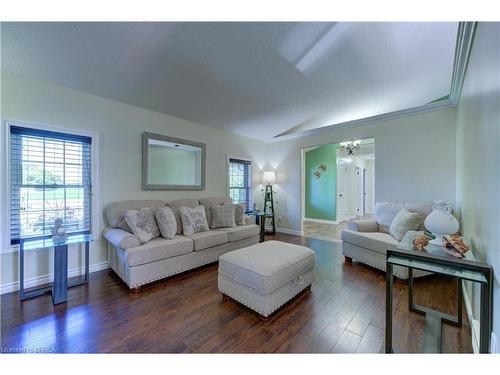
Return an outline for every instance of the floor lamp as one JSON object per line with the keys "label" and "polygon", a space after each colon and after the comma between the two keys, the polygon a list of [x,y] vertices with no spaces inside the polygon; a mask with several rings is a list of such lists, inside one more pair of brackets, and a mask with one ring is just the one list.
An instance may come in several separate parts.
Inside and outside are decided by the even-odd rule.
{"label": "floor lamp", "polygon": [[272,185],[276,180],[274,171],[263,171],[263,182],[267,185],[265,186],[264,203],[264,212],[265,216],[264,216],[263,220],[267,220],[267,219],[271,220],[272,231],[266,231],[266,233],[271,234],[275,234],[276,232],[275,225],[274,212],[273,189]]}

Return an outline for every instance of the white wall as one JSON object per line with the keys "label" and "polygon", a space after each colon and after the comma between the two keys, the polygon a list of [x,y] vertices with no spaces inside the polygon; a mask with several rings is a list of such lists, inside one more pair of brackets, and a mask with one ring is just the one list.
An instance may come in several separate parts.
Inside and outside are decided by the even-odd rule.
{"label": "white wall", "polygon": [[456,109],[450,109],[435,111],[383,122],[294,139],[273,144],[269,151],[270,163],[277,171],[277,190],[280,195],[280,204],[276,214],[282,217],[278,222],[280,227],[296,231],[301,231],[300,195],[300,148],[330,143],[337,143],[347,140],[375,137],[375,169],[376,173],[375,184],[375,201],[393,201],[397,200],[430,201],[442,199],[451,203],[455,202],[456,144]]}
{"label": "white wall", "polygon": [[375,200],[375,160],[365,160],[367,172],[366,173],[366,191],[367,195],[366,202],[366,214],[372,214],[374,206]]}
{"label": "white wall", "polygon": [[[500,294],[500,23],[479,23],[476,33],[457,114],[457,200],[464,238],[479,256],[493,267],[495,276],[494,291],[493,329],[497,338],[497,352],[500,352]],[[466,296],[472,306],[474,319],[479,319],[479,294],[477,289],[472,289],[469,284]]]}
{"label": "white wall", "polygon": [[[99,159],[100,181],[93,183],[100,199],[100,213],[105,205],[112,202],[129,199],[145,199],[150,198],[170,200],[186,197],[196,197],[219,196],[227,194],[227,154],[254,159],[254,178],[259,180],[259,170],[265,163],[264,143],[227,132],[158,113],[32,79],[8,72],[2,71],[1,80],[1,120],[12,120],[96,133],[99,138]],[[207,143],[207,164],[206,189],[202,191],[141,191],[141,133],[147,131]],[[5,253],[7,246],[4,240],[0,247],[1,285],[10,284],[18,280],[18,252]],[[50,270],[47,250],[35,253],[31,253],[27,258],[28,278],[47,274]],[[101,238],[92,243],[90,260],[92,265],[99,265],[106,261],[105,241]],[[81,260],[72,254],[70,267],[81,267]],[[5,145],[5,129],[2,128],[2,149]],[[6,213],[5,206],[8,202],[4,200],[1,212]],[[3,181],[1,196],[4,197],[5,185]],[[101,216],[101,229],[106,224]],[[4,233],[7,225],[2,222],[2,226]],[[261,197],[259,192],[256,197],[258,203]],[[2,159],[2,172],[5,163]]]}

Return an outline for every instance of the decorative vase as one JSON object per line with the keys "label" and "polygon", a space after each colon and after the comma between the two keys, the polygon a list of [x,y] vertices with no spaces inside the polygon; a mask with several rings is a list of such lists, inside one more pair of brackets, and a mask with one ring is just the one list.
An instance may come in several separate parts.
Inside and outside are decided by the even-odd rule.
{"label": "decorative vase", "polygon": [[436,238],[429,242],[436,245],[442,246],[443,242],[443,236],[453,234],[457,232],[459,228],[459,224],[457,220],[451,213],[447,204],[443,201],[436,201],[433,208],[433,212],[429,214],[426,218],[424,222],[425,228],[431,232]]}

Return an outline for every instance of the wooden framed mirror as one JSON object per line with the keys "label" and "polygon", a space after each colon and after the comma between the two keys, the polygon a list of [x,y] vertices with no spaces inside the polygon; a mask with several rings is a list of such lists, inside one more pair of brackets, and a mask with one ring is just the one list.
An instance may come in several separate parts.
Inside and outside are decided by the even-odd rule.
{"label": "wooden framed mirror", "polygon": [[205,190],[206,159],[206,144],[147,132],[144,132],[142,136],[142,178],[143,190]]}

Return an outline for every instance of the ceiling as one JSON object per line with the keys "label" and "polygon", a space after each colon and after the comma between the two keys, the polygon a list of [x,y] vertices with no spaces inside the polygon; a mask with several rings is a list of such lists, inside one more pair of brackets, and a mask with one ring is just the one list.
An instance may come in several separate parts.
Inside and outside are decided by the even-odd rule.
{"label": "ceiling", "polygon": [[450,90],[458,23],[211,23],[2,23],[2,69],[53,82],[60,85],[266,141],[271,141],[281,134],[290,134],[423,105],[449,94]]}

